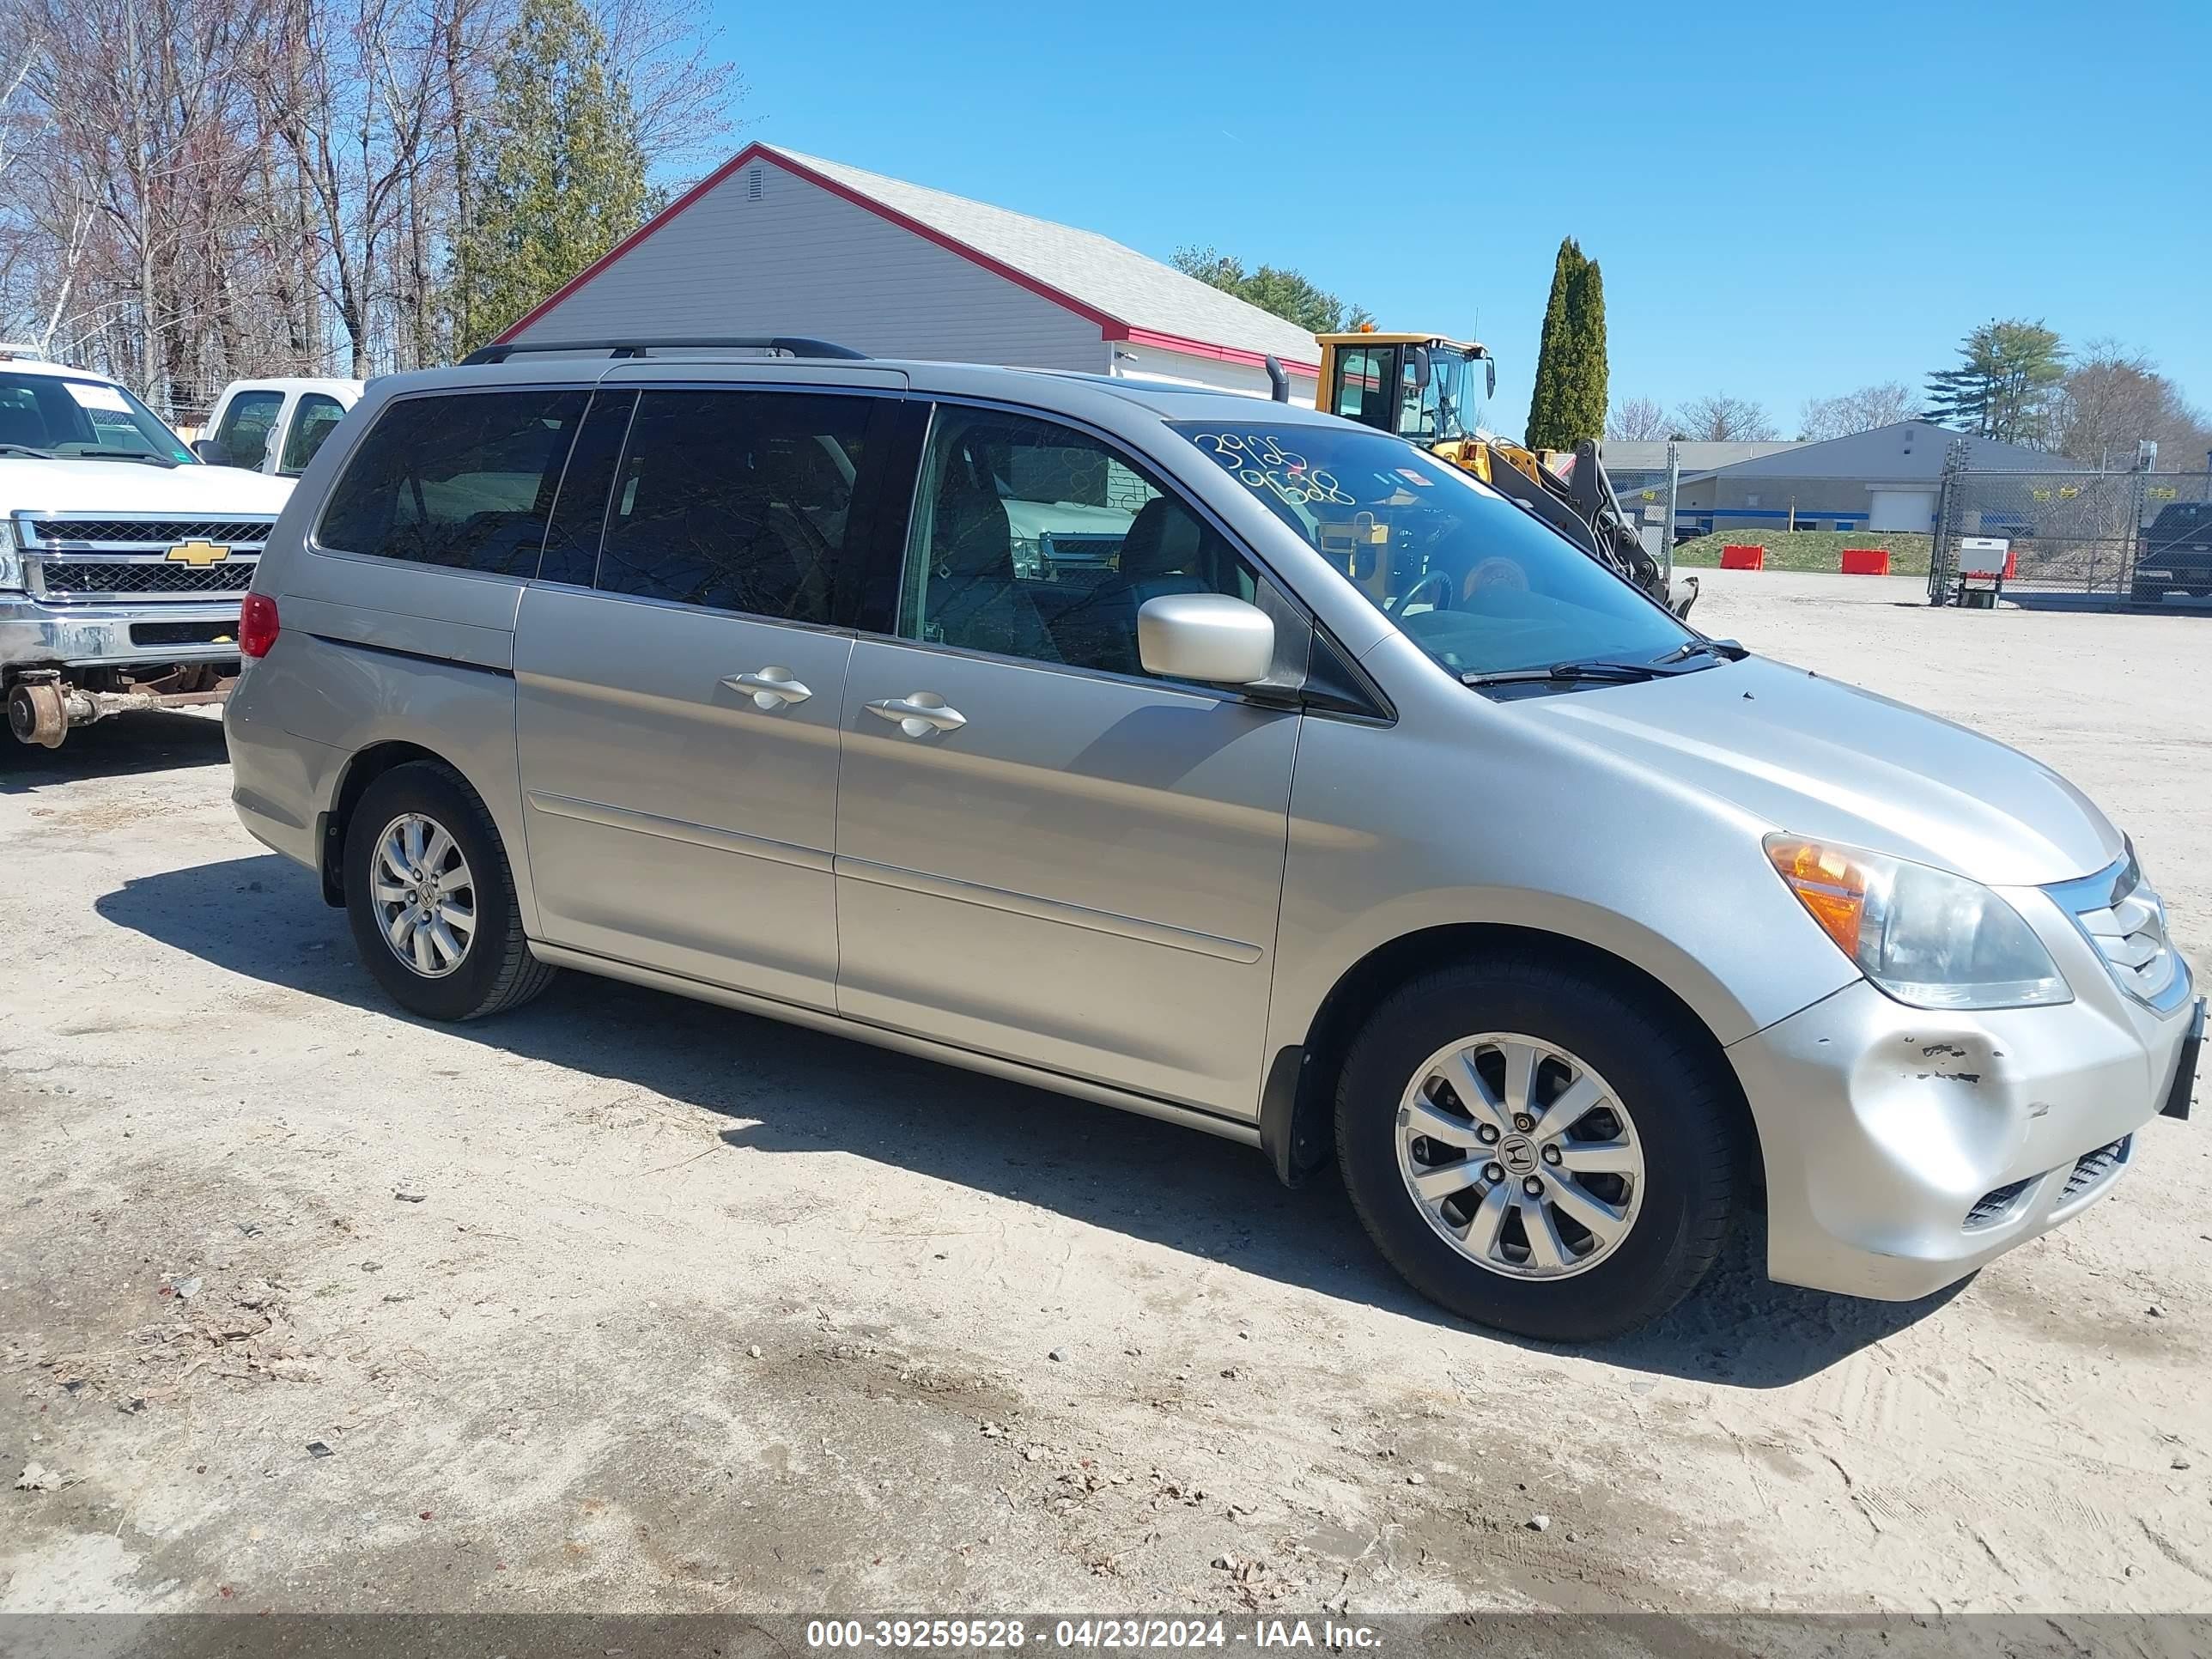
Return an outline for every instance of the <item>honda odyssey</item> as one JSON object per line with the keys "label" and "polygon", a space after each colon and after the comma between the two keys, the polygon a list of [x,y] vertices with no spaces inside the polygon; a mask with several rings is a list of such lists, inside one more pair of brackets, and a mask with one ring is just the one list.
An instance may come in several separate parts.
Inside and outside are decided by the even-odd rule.
{"label": "honda odyssey", "polygon": [[1773,1279],[1863,1297],[1916,1298],[2075,1215],[2112,1188],[2160,1108],[2185,1114],[2203,1015],[2156,893],[2105,813],[2045,766],[1961,727],[1695,632],[1478,480],[1395,437],[1313,411],[1198,388],[1011,368],[869,360],[821,342],[601,343],[481,353],[488,361],[379,380],[308,465],[262,555],[241,622],[246,672],[226,712],[238,811],[255,836],[316,872],[384,990],[418,1016],[461,1021],[515,1008],[567,968],[719,1002],[1204,1129],[1258,1147],[1293,1184],[1333,1162],[1376,1247],[1421,1292],[1470,1319],[1546,1339],[1590,1340],[1648,1321],[1696,1285],[1738,1218],[1757,1216]]}

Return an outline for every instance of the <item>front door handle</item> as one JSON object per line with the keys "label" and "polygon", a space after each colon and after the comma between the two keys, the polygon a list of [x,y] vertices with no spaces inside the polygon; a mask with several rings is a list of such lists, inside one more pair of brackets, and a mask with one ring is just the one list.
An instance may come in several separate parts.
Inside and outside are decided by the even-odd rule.
{"label": "front door handle", "polygon": [[950,732],[967,724],[965,717],[935,694],[920,690],[903,698],[872,701],[865,705],[870,712],[897,724],[903,735],[918,738],[933,732]]}
{"label": "front door handle", "polygon": [[749,694],[756,707],[764,712],[806,700],[812,695],[811,690],[794,677],[789,669],[770,665],[756,672],[741,672],[724,678],[720,684],[733,690]]}

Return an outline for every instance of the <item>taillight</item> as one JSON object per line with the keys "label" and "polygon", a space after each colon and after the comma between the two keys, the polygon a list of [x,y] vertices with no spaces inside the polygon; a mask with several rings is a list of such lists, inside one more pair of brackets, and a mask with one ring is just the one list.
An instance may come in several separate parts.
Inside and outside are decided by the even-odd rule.
{"label": "taillight", "polygon": [[280,625],[276,605],[270,596],[250,592],[243,599],[238,637],[240,650],[248,658],[259,659],[266,655],[277,638]]}

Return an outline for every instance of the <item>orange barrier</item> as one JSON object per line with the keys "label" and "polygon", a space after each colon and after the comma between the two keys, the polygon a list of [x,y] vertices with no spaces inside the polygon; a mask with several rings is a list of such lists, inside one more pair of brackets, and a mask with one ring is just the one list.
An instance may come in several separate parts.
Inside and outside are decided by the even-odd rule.
{"label": "orange barrier", "polygon": [[1765,550],[1764,545],[1724,545],[1722,550],[1719,568],[1727,569],[1760,570],[1764,569]]}
{"label": "orange barrier", "polygon": [[1853,574],[1887,575],[1890,574],[1890,552],[1885,549],[1845,548],[1840,551],[1840,574]]}

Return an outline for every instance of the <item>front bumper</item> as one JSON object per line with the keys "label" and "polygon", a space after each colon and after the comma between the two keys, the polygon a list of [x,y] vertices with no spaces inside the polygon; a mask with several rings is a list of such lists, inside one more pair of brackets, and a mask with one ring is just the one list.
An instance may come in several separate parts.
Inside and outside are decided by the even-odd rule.
{"label": "front bumper", "polygon": [[2076,996],[2069,1005],[1974,1013],[1907,1008],[1863,980],[1728,1049],[1757,1122],[1767,1178],[1769,1274],[1781,1282],[1893,1301],[1925,1296],[2080,1212],[2112,1188],[2139,1146],[2134,1136],[2166,1103],[2194,1016],[2193,994],[2164,1014],[2126,997],[2086,949],[2061,964]]}
{"label": "front bumper", "polygon": [[[30,596],[0,594],[0,668],[46,667],[140,667],[157,665],[238,662],[240,654],[235,639],[241,606],[238,599],[205,603],[164,602],[141,605],[47,604]],[[183,632],[218,634],[228,637],[200,640],[175,638]]]}

